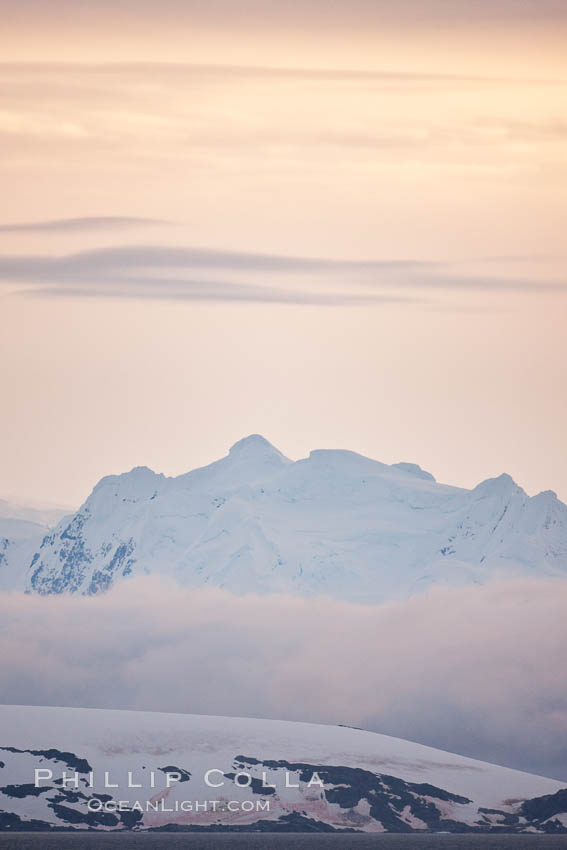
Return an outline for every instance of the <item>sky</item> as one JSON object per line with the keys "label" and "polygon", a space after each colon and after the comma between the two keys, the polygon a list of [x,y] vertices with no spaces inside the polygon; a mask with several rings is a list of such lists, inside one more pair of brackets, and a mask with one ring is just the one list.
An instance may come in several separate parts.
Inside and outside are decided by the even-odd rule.
{"label": "sky", "polygon": [[280,3],[263,0],[99,0],[96,4],[71,0],[0,0],[0,279],[1,497],[73,505],[83,501],[99,477],[143,464],[171,475],[211,462],[247,433],[262,433],[290,457],[303,457],[313,448],[349,448],[385,462],[416,461],[442,481],[468,487],[506,470],[531,494],[551,488],[567,501],[567,400],[567,266],[563,232],[567,211],[566,4],[549,0],[452,0],[308,0]]}

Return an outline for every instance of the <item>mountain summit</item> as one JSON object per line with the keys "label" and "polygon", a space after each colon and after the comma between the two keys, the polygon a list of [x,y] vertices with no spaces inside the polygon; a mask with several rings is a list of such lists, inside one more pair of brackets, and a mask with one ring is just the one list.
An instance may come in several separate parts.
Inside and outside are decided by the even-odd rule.
{"label": "mountain summit", "polygon": [[437,483],[431,474],[412,463],[384,464],[346,450],[315,450],[306,458],[292,462],[262,436],[252,435],[235,443],[227,456],[207,466],[170,479],[141,466],[128,473],[104,477],[75,515],[63,519],[52,532],[20,545],[7,538],[0,542],[0,585],[41,594],[66,593],[95,594],[135,575],[163,574],[184,586],[217,586],[238,593],[291,593],[311,597],[322,595],[353,601],[379,601],[407,597],[436,584],[462,585],[506,577],[567,575],[567,507],[550,491],[531,498],[506,474],[490,479],[469,490]]}
{"label": "mountain summit", "polygon": [[257,434],[253,434],[241,439],[232,446],[229,451],[229,455],[236,456],[245,454],[250,457],[268,456],[276,456],[284,458],[281,452],[272,445],[267,439]]}

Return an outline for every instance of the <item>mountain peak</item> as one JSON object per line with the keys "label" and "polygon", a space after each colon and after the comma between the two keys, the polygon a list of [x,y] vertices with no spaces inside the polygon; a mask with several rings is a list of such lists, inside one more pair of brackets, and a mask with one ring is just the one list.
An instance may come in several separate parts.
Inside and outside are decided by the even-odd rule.
{"label": "mountain peak", "polygon": [[472,492],[482,496],[500,493],[507,494],[516,492],[517,493],[523,492],[510,475],[506,473],[502,473],[501,475],[491,478],[485,480],[476,486]]}
{"label": "mountain peak", "polygon": [[254,456],[269,454],[274,454],[281,455],[281,452],[265,438],[258,434],[252,434],[236,442],[230,449],[229,454],[232,456],[243,454]]}

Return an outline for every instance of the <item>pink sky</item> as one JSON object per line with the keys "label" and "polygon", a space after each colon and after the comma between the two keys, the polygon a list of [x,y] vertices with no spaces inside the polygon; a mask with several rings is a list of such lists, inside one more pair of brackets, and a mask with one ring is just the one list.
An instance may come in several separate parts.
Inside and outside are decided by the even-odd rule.
{"label": "pink sky", "polygon": [[[204,3],[138,0],[89,4],[0,0],[0,181],[3,201],[0,222],[1,373],[3,410],[0,426],[2,495],[78,504],[100,476],[144,463],[172,475],[215,459],[246,433],[260,432],[294,458],[316,447],[346,447],[388,462],[414,460],[446,482],[468,486],[506,470],[531,493],[551,487],[567,500],[566,308],[564,231],[567,163],[565,5],[552,2],[453,3],[429,2],[269,3],[258,0]],[[360,260],[395,264],[360,268]],[[195,246],[212,250],[204,259],[194,253]]]}

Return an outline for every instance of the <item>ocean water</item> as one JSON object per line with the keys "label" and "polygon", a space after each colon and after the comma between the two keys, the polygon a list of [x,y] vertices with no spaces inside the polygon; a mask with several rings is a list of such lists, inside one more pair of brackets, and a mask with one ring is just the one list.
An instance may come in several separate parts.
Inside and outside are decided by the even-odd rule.
{"label": "ocean water", "polygon": [[558,850],[567,848],[567,836],[525,835],[405,835],[355,834],[349,835],[297,834],[292,833],[272,835],[255,833],[207,834],[138,834],[134,833],[103,835],[92,833],[80,835],[65,833],[52,834],[40,833],[0,833],[0,847],[4,850],[84,850],[169,850],[236,850],[327,850],[372,850],[453,850],[533,850]]}

